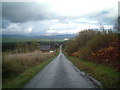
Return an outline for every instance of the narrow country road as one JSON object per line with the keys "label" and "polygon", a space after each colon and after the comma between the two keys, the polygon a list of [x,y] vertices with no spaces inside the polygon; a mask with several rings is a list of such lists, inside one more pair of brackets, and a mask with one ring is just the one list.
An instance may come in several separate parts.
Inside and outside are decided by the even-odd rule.
{"label": "narrow country road", "polygon": [[79,73],[76,69],[74,65],[62,54],[61,49],[60,47],[60,54],[51,62],[41,71],[34,77],[30,81],[24,88],[93,88],[97,87],[93,85],[92,82],[91,82],[79,74]]}

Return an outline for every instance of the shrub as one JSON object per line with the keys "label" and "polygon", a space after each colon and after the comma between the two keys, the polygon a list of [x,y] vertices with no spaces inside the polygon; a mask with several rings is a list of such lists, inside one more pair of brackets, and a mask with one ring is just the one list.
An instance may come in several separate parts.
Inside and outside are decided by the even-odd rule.
{"label": "shrub", "polygon": [[65,45],[66,47],[65,46],[65,51],[66,51],[68,55],[72,55],[72,53],[76,52],[78,49],[78,44],[75,39],[72,39],[68,41]]}
{"label": "shrub", "polygon": [[95,36],[90,40],[87,42],[85,47],[81,48],[80,49],[81,53],[81,57],[85,58],[89,58],[87,57],[91,54],[90,53],[100,49],[100,48],[104,48],[108,43],[118,38],[118,35],[115,33],[105,33],[107,34],[97,33],[99,34],[95,34],[97,35]]}
{"label": "shrub", "polygon": [[107,65],[109,65],[116,68],[118,70],[120,69],[119,65],[116,63],[118,63],[118,59],[119,55],[118,52],[118,48],[119,44],[118,46],[120,40],[119,40],[120,38],[118,34],[116,32],[108,31],[108,33],[106,32],[101,32],[90,30],[84,30],[86,31],[82,31],[73,39],[68,41],[65,45],[65,49],[68,55],[77,56],[75,57],[84,58],[82,59],[93,61],[99,63],[103,63]]}
{"label": "shrub", "polygon": [[90,40],[96,35],[97,31],[92,30],[88,29],[90,30],[85,30],[80,32],[75,38],[69,40],[65,45],[65,51],[66,51],[68,55],[72,55],[72,53],[77,52],[80,48],[84,48],[85,47],[87,42]]}

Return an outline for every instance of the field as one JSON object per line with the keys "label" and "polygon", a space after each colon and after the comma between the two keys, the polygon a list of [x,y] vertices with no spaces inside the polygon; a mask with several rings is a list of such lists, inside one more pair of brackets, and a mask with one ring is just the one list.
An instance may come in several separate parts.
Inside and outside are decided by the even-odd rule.
{"label": "field", "polygon": [[2,38],[2,42],[21,42],[34,41],[38,41],[36,42],[43,41],[65,41],[62,39],[48,39],[36,38]]}
{"label": "field", "polygon": [[54,53],[46,52],[47,53],[42,53],[39,51],[33,51],[35,52],[23,53],[10,54],[3,53],[3,72],[2,70],[3,74],[3,88],[16,88],[20,87],[19,88],[24,86],[33,76],[49,63],[56,55],[55,51]]}

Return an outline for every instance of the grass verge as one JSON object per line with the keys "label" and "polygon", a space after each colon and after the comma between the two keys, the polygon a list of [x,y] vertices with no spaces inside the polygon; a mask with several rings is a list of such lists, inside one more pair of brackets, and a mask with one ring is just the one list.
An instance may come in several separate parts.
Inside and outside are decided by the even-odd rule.
{"label": "grass verge", "polygon": [[83,71],[95,78],[97,80],[101,82],[103,88],[118,88],[120,84],[119,78],[120,74],[120,72],[117,72],[110,67],[100,64],[98,64],[84,60],[76,58],[77,57],[68,56],[67,57],[76,67],[82,71]]}
{"label": "grass verge", "polygon": [[55,58],[58,54],[53,57],[47,60],[46,60],[38,65],[33,67],[30,69],[29,69],[17,76],[15,76],[5,80],[4,78],[4,81],[2,89],[3,88],[20,88],[24,87],[25,84],[35,75],[40,71],[48,64]]}

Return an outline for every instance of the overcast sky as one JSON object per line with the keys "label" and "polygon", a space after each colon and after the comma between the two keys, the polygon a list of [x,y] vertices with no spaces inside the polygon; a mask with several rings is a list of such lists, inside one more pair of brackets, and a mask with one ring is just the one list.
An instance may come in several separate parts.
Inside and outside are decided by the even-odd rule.
{"label": "overcast sky", "polygon": [[99,28],[99,23],[101,23],[106,28],[112,28],[118,15],[118,0],[38,0],[40,2],[2,2],[2,33],[4,34],[13,35],[17,34],[15,35],[48,35],[67,34],[71,34],[76,33],[84,29],[93,28]]}

